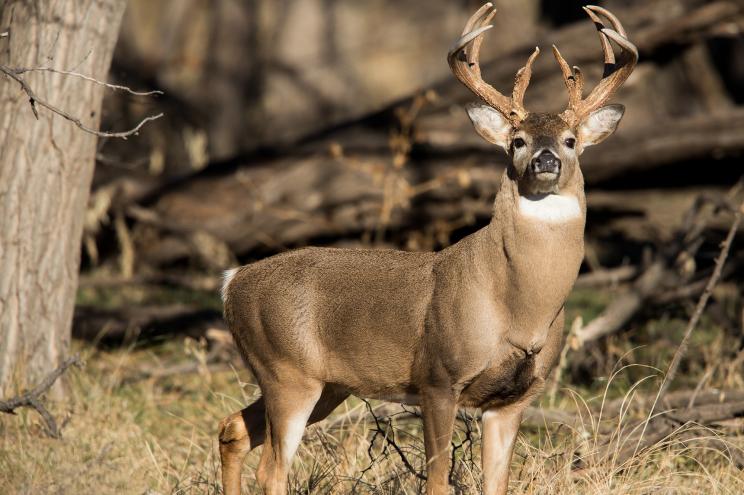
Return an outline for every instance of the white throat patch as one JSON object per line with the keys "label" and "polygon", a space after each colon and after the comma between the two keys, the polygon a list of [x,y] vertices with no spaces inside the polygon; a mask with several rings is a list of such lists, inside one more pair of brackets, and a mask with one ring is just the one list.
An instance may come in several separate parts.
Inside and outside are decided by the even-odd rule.
{"label": "white throat patch", "polygon": [[567,221],[581,216],[581,210],[578,199],[574,196],[566,196],[555,194],[547,194],[549,195],[523,196],[519,196],[519,209],[522,216],[552,223],[558,223]]}

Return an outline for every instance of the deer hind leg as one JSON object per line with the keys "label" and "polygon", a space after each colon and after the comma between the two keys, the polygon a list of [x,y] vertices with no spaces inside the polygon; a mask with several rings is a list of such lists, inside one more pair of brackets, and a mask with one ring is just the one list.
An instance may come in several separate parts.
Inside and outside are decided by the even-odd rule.
{"label": "deer hind leg", "polygon": [[256,475],[259,484],[266,495],[285,495],[287,491],[287,478],[292,459],[301,441],[305,428],[322,393],[323,384],[313,381],[302,381],[293,380],[282,383],[275,383],[269,387],[264,387],[266,404],[266,440]]}
{"label": "deer hind leg", "polygon": [[249,451],[264,442],[266,424],[265,415],[265,402],[262,396],[254,403],[242,410],[232,414],[223,419],[219,425],[219,446],[222,469],[222,476],[224,495],[240,495],[240,482],[242,462]]}
{"label": "deer hind leg", "polygon": [[[262,397],[247,408],[232,414],[221,421],[219,427],[219,437],[224,495],[240,495],[240,482],[242,462],[249,451],[263,444],[265,439],[266,425],[266,411],[264,398]],[[309,425],[324,419],[350,395],[345,390],[331,385],[326,385],[308,420]]]}

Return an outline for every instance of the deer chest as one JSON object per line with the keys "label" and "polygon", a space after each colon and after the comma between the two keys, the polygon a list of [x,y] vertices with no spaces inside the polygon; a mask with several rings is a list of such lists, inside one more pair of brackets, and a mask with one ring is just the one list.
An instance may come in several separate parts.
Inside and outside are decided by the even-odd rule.
{"label": "deer chest", "polygon": [[467,407],[497,407],[507,405],[516,402],[524,396],[536,380],[535,369],[535,356],[525,356],[523,352],[519,351],[512,354],[501,362],[486,369],[465,386],[460,395],[460,404]]}

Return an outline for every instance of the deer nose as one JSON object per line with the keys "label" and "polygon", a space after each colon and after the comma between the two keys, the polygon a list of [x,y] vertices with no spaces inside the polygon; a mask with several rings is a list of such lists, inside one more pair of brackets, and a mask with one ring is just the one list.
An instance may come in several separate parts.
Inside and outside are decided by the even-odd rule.
{"label": "deer nose", "polygon": [[545,150],[531,160],[531,166],[532,170],[535,174],[544,173],[552,173],[556,174],[560,173],[561,167],[561,160],[549,150]]}

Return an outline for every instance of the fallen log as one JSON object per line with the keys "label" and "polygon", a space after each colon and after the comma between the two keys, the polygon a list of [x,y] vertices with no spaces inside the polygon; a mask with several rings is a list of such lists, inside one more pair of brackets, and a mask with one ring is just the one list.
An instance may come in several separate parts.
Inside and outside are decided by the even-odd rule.
{"label": "fallen log", "polygon": [[629,265],[614,268],[588,272],[579,276],[574,285],[575,288],[589,288],[607,286],[613,286],[634,279],[638,273],[638,267]]}
{"label": "fallen log", "polygon": [[574,334],[577,348],[618,331],[637,313],[647,299],[658,289],[667,273],[665,262],[656,261],[639,277],[630,289],[622,293],[614,299],[610,306],[603,311],[601,315],[597,317],[584,326],[576,330]]}
{"label": "fallen log", "polygon": [[[617,332],[625,326],[647,302],[655,297],[665,301],[663,292],[668,288],[687,285],[685,277],[691,277],[691,273],[681,273],[675,264],[684,259],[694,260],[694,255],[701,243],[700,238],[711,217],[700,212],[707,201],[720,201],[716,198],[709,198],[702,194],[688,212],[686,222],[677,233],[675,241],[657,254],[655,259],[644,271],[629,289],[622,293],[597,317],[581,328],[575,331],[573,345],[574,349],[580,348],[588,343]],[[732,240],[739,227],[741,212],[735,208],[734,219],[730,228],[725,246],[727,255]],[[717,264],[714,274],[720,277],[723,266]],[[710,294],[706,285],[706,299]]]}
{"label": "fallen log", "polygon": [[[526,410],[523,417],[523,425],[533,428],[543,428],[558,425],[573,425],[576,421],[576,416],[566,412],[552,409],[547,409],[530,406]],[[395,403],[380,403],[373,407],[374,414],[378,417],[393,418],[397,421],[416,421],[421,419],[419,407],[407,406]],[[360,406],[321,424],[323,430],[329,430],[346,429],[359,423],[373,419],[368,410]],[[481,419],[481,410],[468,410],[468,418],[477,420]],[[463,417],[459,413],[457,419],[461,421]]]}
{"label": "fallen log", "polygon": [[[660,409],[669,411],[682,409],[697,405],[722,404],[727,403],[744,401],[744,390],[734,389],[712,390],[702,390],[690,389],[688,390],[678,390],[669,392],[661,401]],[[602,406],[603,415],[607,417],[615,417],[620,414],[621,410],[631,408],[634,410],[641,410],[649,408],[651,404],[655,399],[655,396],[646,396],[636,396],[631,403],[627,402],[626,398],[615,399],[607,402]]]}
{"label": "fallen log", "polygon": [[[629,174],[635,174],[640,183],[643,174],[671,164],[690,163],[696,160],[709,159],[709,164],[714,166],[718,163],[724,166],[726,157],[738,156],[744,149],[744,108],[733,107],[719,113],[696,115],[680,118],[655,117],[646,119],[630,129],[623,126],[619,133],[600,147],[588,149],[582,157],[582,170],[588,185],[603,184],[620,177],[627,181]],[[469,124],[462,130],[452,130],[456,134],[447,138],[448,144],[428,143],[427,155],[462,156],[464,161],[475,153],[488,155],[503,167],[507,159],[496,153],[494,147],[474,136]],[[630,107],[627,113],[631,116],[636,109]]]}
{"label": "fallen log", "polygon": [[81,274],[78,284],[79,288],[120,288],[130,286],[161,286],[185,288],[194,291],[215,292],[221,287],[222,277],[208,275],[198,272],[163,272],[137,274],[132,277],[93,274],[89,273]]}
{"label": "fallen log", "polygon": [[97,343],[114,344],[129,343],[139,339],[150,340],[163,335],[174,334],[196,338],[204,335],[209,328],[220,325],[221,313],[215,310],[179,304],[140,306],[130,306],[114,309],[107,309],[79,305],[75,307],[72,332],[72,337]]}

